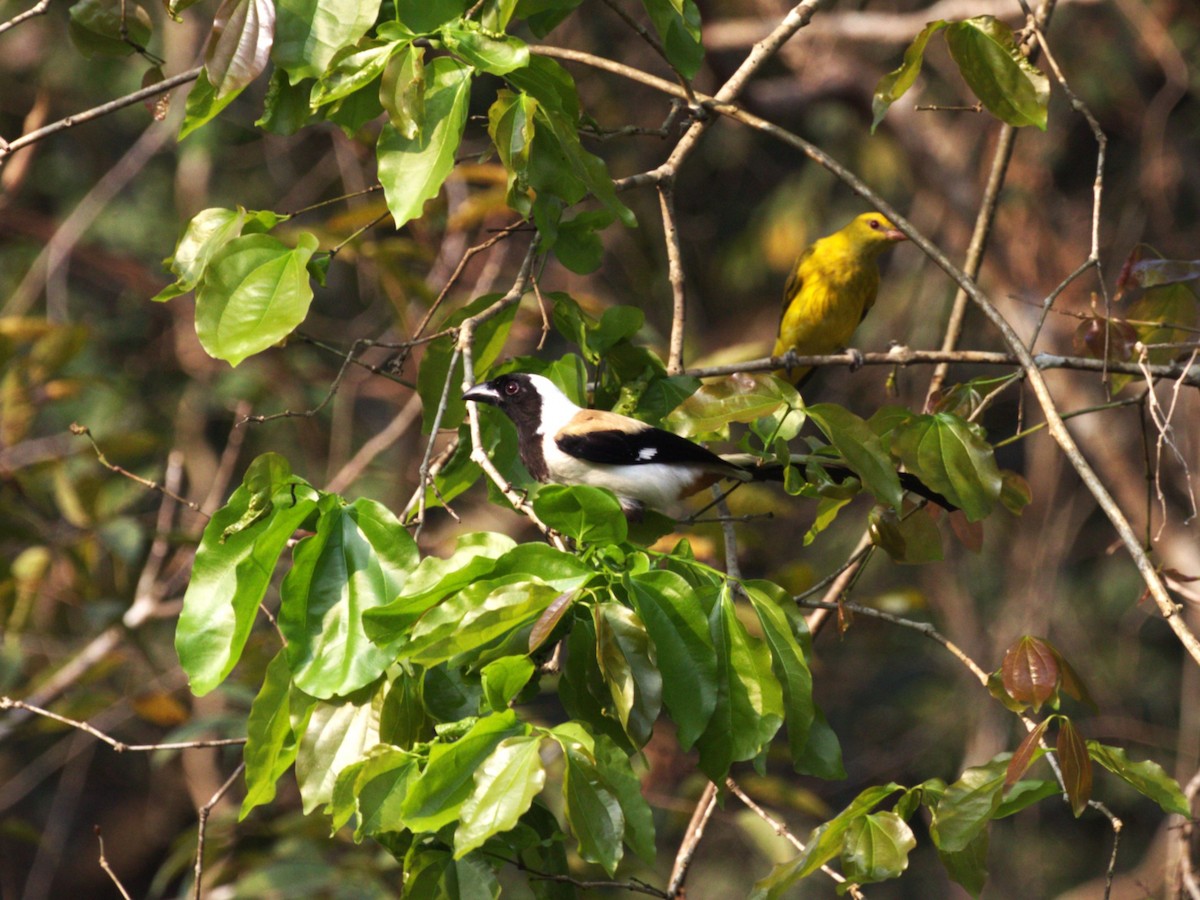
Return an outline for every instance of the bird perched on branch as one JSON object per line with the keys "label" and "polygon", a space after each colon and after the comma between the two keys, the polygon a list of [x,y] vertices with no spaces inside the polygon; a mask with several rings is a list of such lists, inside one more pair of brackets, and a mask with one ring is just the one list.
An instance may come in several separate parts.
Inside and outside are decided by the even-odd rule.
{"label": "bird perched on branch", "polygon": [[627,515],[635,518],[647,507],[661,510],[722,480],[780,480],[781,470],[758,470],[729,461],[687,439],[632,418],[608,411],[580,408],[545,376],[514,372],[475,386],[463,394],[464,399],[498,406],[514,423],[518,434],[520,458],[532,477],[541,482],[592,485],[613,491]]}
{"label": "bird perched on branch", "polygon": [[[463,399],[493,405],[503,411],[517,428],[520,458],[531,476],[539,482],[588,485],[609,489],[615,494],[628,518],[638,519],[646,507],[665,511],[677,502],[723,480],[750,481],[782,481],[785,472],[782,465],[754,466],[746,453],[727,459],[685,438],[624,415],[579,407],[545,376],[514,372],[475,386],[464,393]],[[954,508],[943,496],[929,489],[909,473],[900,474],[901,486],[949,509]],[[834,463],[825,465],[826,471],[839,480],[853,474],[846,466]]]}
{"label": "bird perched on branch", "polygon": [[[822,355],[838,352],[846,346],[861,321],[874,304],[880,283],[877,257],[896,242],[905,240],[906,236],[881,214],[873,212],[860,215],[840,230],[817,241],[800,254],[784,291],[782,317],[773,356],[781,356],[791,350],[800,355]],[[810,378],[815,370],[806,366],[780,370],[777,374],[800,386]]]}

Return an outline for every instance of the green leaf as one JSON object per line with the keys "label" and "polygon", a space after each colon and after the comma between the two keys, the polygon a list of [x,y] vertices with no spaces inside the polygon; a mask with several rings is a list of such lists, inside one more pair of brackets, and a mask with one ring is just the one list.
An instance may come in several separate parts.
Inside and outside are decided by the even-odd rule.
{"label": "green leaf", "polygon": [[[1018,782],[1005,792],[1004,798],[992,815],[992,819],[1001,819],[1012,815],[1046,798],[1061,795],[1061,790],[1056,782],[1049,780],[1023,780]],[[1038,756],[1046,752],[1039,749]]]}
{"label": "green leaf", "polygon": [[[135,52],[135,46],[145,47],[150,40],[152,24],[149,13],[137,2],[123,3],[118,0],[80,0],[70,7],[68,31],[71,41],[82,54],[89,59],[98,56],[129,56]],[[121,26],[124,14],[127,40],[121,40]]]}
{"label": "green leaf", "polygon": [[695,76],[704,57],[704,49],[701,40],[701,22],[699,10],[693,0],[641,0],[662,43],[668,60],[684,77],[689,79]]}
{"label": "green leaf", "polygon": [[567,819],[579,843],[579,852],[582,859],[599,864],[612,876],[623,854],[622,841],[625,828],[625,822],[619,799],[607,785],[594,760],[575,744],[565,743],[564,750],[566,764],[563,780],[563,792]]}
{"label": "green leaf", "polygon": [[375,22],[379,14],[380,0],[276,0],[275,42],[272,57],[276,65],[288,72],[292,85],[307,77],[318,78],[325,72],[337,51],[358,41]]}
{"label": "green leaf", "polygon": [[772,670],[782,687],[789,745],[794,765],[798,767],[803,759],[815,713],[812,695],[812,677],[797,635],[808,633],[807,624],[788,593],[777,585],[766,581],[750,581],[742,584],[757,616],[771,654]]}
{"label": "green leaf", "polygon": [[814,707],[814,716],[802,757],[798,759],[793,758],[793,764],[798,773],[817,777],[828,780],[838,780],[847,778],[842,759],[841,747],[836,736],[819,707]]}
{"label": "green leaf", "polygon": [[937,20],[927,24],[917,36],[906,50],[901,66],[881,78],[876,86],[872,102],[873,119],[871,129],[872,133],[885,116],[889,107],[910,89],[920,71],[926,46],[932,35],[949,25],[946,20]]}
{"label": "green leaf", "polygon": [[930,830],[935,844],[941,851],[953,853],[964,850],[987,826],[1000,804],[1009,754],[1002,754],[983,766],[968,768],[955,783],[949,785],[933,812],[933,818]]}
{"label": "green leaf", "polygon": [[314,701],[307,725],[303,730],[296,760],[296,775],[306,815],[332,800],[334,786],[340,772],[363,757],[368,750],[380,742],[379,724],[385,693],[382,680],[376,684],[362,689],[349,696],[328,701]]}
{"label": "green leaf", "polygon": [[153,298],[157,302],[163,302],[193,290],[202,277],[212,257],[233,238],[239,236],[248,214],[240,207],[236,210],[217,208],[205,209],[192,218],[176,246],[174,254],[164,262],[177,277],[176,281]]}
{"label": "green leaf", "polygon": [[462,805],[454,838],[454,858],[462,858],[467,852],[480,846],[492,836],[514,828],[545,784],[545,773],[539,753],[542,738],[538,736],[508,738],[499,743],[488,758],[473,772],[474,788]]}
{"label": "green leaf", "polygon": [[665,425],[685,438],[698,435],[723,434],[730,423],[749,423],[782,411],[792,411],[796,426],[804,421],[803,406],[799,395],[790,384],[767,374],[740,373],[705,383],[665,418]]}
{"label": "green leaf", "polygon": [[525,686],[533,675],[536,667],[527,656],[505,656],[484,666],[481,672],[483,693],[493,710],[499,712],[507,708],[509,703]]}
{"label": "green leaf", "polygon": [[432,60],[425,69],[427,82],[424,98],[424,118],[415,136],[408,138],[390,122],[383,126],[377,143],[378,177],[383,186],[386,201],[397,228],[422,215],[425,202],[437,195],[454,165],[454,158],[465,127],[472,74],[469,66],[448,56]]}
{"label": "green leaf", "polygon": [[354,833],[356,842],[367,836],[400,831],[405,828],[401,814],[402,801],[418,774],[417,756],[395,747],[379,745],[369,750],[365,758],[342,769],[336,780],[330,805],[331,834],[342,828],[353,814],[359,818]]}
{"label": "green leaf", "polygon": [[830,404],[819,404],[806,407],[808,416],[826,436],[845,461],[848,467],[859,477],[863,484],[879,501],[897,509],[901,507],[903,495],[898,476],[889,456],[866,421],[841,407]]}
{"label": "green leaf", "polygon": [[986,862],[989,843],[989,831],[983,830],[978,833],[964,849],[952,852],[939,851],[939,856],[951,880],[960,885],[973,897],[979,897],[986,882],[987,876]]}
{"label": "green leaf", "polygon": [[514,712],[510,710],[478,720],[463,737],[451,743],[436,743],[431,747],[428,764],[411,788],[403,804],[404,823],[415,832],[434,832],[459,818],[460,809],[475,790],[474,773],[504,740],[524,734],[527,728],[519,723]]}
{"label": "green leaf", "polygon": [[218,99],[214,88],[208,80],[205,72],[201,72],[189,91],[185,105],[185,116],[180,128],[178,139],[181,141],[194,131],[213,119],[236,98],[237,93],[231,93],[222,98]]}
{"label": "green leaf", "polygon": [[1056,748],[1068,799],[1076,819],[1086,810],[1092,791],[1092,768],[1087,746],[1067,716],[1059,716],[1059,725]]}
{"label": "green leaf", "polygon": [[992,448],[985,440],[981,428],[949,413],[915,416],[897,426],[893,435],[891,447],[908,469],[925,484],[942,494],[956,506],[960,507],[971,522],[978,521],[989,515],[1000,495],[1002,480],[996,466]]}
{"label": "green leaf", "polygon": [[687,751],[704,731],[717,705],[717,664],[706,617],[695,601],[693,589],[681,576],[666,570],[652,570],[625,579],[624,586],[632,604],[654,644],[658,668],[662,674],[662,696],[667,709],[678,728],[677,738],[682,749]]}
{"label": "green leaf", "polygon": [[623,542],[627,538],[628,527],[619,502],[611,492],[600,488],[583,485],[562,485],[550,484],[539,489],[533,499],[534,512],[548,526],[582,544],[615,544]]}
{"label": "green leaf", "polygon": [[1096,741],[1086,741],[1086,748],[1091,759],[1124,781],[1138,792],[1157,803],[1164,812],[1187,817],[1191,815],[1188,802],[1177,781],[1167,774],[1158,763],[1148,760],[1138,762],[1130,761],[1123,749],[1102,744]]}
{"label": "green leaf", "polygon": [[296,249],[289,248],[275,237],[263,234],[250,234],[233,239],[214,255],[197,291],[195,321],[197,334],[204,349],[211,356],[236,366],[246,358],[270,347],[289,335],[306,317],[313,295],[306,264],[319,245],[316,237],[304,231],[299,237]]}
{"label": "green leaf", "polygon": [[1009,26],[991,16],[983,15],[949,25],[946,31],[947,45],[965,80],[985,107],[998,118],[1015,127],[1034,125],[1044,131],[1047,126],[1049,94],[1049,79],[1020,52]]}
{"label": "green leaf", "polygon": [[315,534],[302,540],[294,552],[294,564],[283,581],[278,624],[287,642],[287,654],[296,685],[310,695],[324,699],[353,691],[379,678],[396,654],[371,642],[363,629],[363,614],[390,601],[399,592],[418,561],[418,548],[404,527],[384,506],[362,497],[352,504],[324,510]]}
{"label": "green leaf", "polygon": [[505,79],[513,86],[535,98],[541,105],[558,112],[570,121],[578,121],[580,113],[578,93],[573,78],[556,60],[542,56],[531,56],[526,66],[510,71]]}
{"label": "green leaf", "polygon": [[867,813],[893,793],[904,789],[894,782],[866,789],[838,815],[814,829],[806,843],[806,850],[792,860],[779,865],[765,878],[756,883],[750,895],[751,900],[775,900],[780,897],[799,880],[817,871],[842,851],[847,832],[855,821]]}
{"label": "green leaf", "polygon": [[475,583],[426,613],[412,629],[409,641],[398,648],[400,657],[423,665],[433,665],[473,651],[530,627],[560,592],[556,588],[531,579],[528,575],[513,574],[492,580]]}
{"label": "green leaf", "polygon": [[312,109],[340,100],[365,87],[380,77],[393,55],[404,48],[403,44],[396,42],[381,44],[371,42],[365,46],[361,44],[342,48],[332,59],[328,69],[313,85],[310,97],[310,105]]}
{"label": "green leaf", "polygon": [[918,509],[901,518],[894,509],[877,507],[869,513],[869,527],[873,542],[885,550],[894,562],[913,565],[941,561],[943,557],[941,534],[933,514],[927,510]]}
{"label": "green leaf", "polygon": [[566,660],[558,685],[559,697],[570,718],[586,725],[592,732],[608,735],[623,748],[634,749],[611,708],[611,694],[601,675],[597,658],[596,635],[591,616],[577,616],[571,624],[571,629],[565,640]]}
{"label": "green leaf", "polygon": [[[215,513],[203,532],[176,631],[176,649],[192,690],[198,696],[205,695],[225,679],[240,657],[279,557],[297,527],[317,508],[309,486],[291,477],[282,458],[269,453],[253,461],[242,485],[234,493],[227,504]],[[270,471],[267,485],[256,485]]]}
{"label": "green leaf", "polygon": [[298,734],[293,729],[291,719],[291,677],[284,651],[280,651],[268,665],[262,685],[251,706],[246,725],[247,741],[243,748],[246,790],[239,814],[239,821],[245,818],[254,807],[271,802],[276,795],[276,782],[294,762],[298,749]]}
{"label": "green leaf", "polygon": [[272,48],[275,24],[275,7],[271,0],[223,0],[215,15],[212,30],[205,51],[205,70],[209,84],[213,86],[217,100],[236,95],[265,70]]}
{"label": "green leaf", "polygon": [[263,103],[263,113],[254,124],[273,134],[286,135],[294,134],[304,127],[320,120],[323,116],[311,110],[309,100],[314,82],[311,78],[303,80],[294,86],[289,83],[286,73],[282,69],[274,68],[268,81]]}
{"label": "green leaf", "polygon": [[640,781],[632,769],[628,756],[605,734],[595,736],[593,755],[600,775],[608,789],[617,797],[625,823],[624,842],[647,863],[655,861],[655,830],[652,812],[642,793]]}
{"label": "green leaf", "polygon": [[[620,202],[605,164],[600,158],[584,149],[580,142],[575,121],[552,107],[539,106],[536,113],[537,127],[534,152],[531,157],[531,183],[539,192],[539,200],[543,199],[541,192],[560,199],[569,206],[583,197],[575,185],[581,185],[629,228],[636,227],[636,220],[631,211]],[[535,204],[535,218],[538,211]]]}
{"label": "green leaf", "polygon": [[402,138],[408,141],[416,141],[424,126],[426,82],[424,60],[424,48],[408,46],[388,59],[382,73],[379,94],[380,103],[388,115],[390,124]]}
{"label": "green leaf", "polygon": [[636,613],[621,604],[609,602],[592,607],[597,639],[596,651],[601,673],[608,687],[622,725],[636,746],[642,746],[650,739],[662,702],[662,678],[655,664],[654,649],[647,633]]}
{"label": "green leaf", "polygon": [[471,5],[473,0],[395,0],[396,20],[412,32],[419,34],[432,32],[443,24],[464,14]]}
{"label": "green leaf", "polygon": [[461,19],[442,28],[440,36],[445,48],[478,69],[500,77],[529,64],[530,57],[528,46],[518,38],[506,34],[488,33],[478,23],[468,19]]}
{"label": "green leaf", "polygon": [[916,845],[916,839],[906,822],[893,812],[886,811],[858,816],[849,823],[844,836],[841,856],[845,878],[859,884],[877,882],[897,877],[908,867],[908,854]]}
{"label": "green leaf", "polygon": [[721,783],[726,776],[730,763],[757,757],[771,740],[783,722],[782,688],[772,672],[770,651],[762,641],[750,635],[740,621],[730,590],[725,586],[711,605],[708,619],[718,667],[717,682],[718,689],[717,704],[708,726],[698,742],[701,769],[716,783]]}

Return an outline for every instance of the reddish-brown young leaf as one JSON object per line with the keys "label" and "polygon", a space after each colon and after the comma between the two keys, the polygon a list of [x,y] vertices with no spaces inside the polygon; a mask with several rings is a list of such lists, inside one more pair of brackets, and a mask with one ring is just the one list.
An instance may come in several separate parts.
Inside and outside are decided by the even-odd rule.
{"label": "reddish-brown young leaf", "polygon": [[1022,637],[1006,651],[1001,670],[1004,687],[1014,699],[1032,705],[1035,711],[1055,695],[1059,682],[1060,673],[1056,651],[1039,638],[1027,635]]}
{"label": "reddish-brown young leaf", "polygon": [[223,0],[215,15],[213,27],[205,52],[205,67],[208,80],[215,90],[216,99],[221,99],[241,90],[264,70],[269,60],[274,38],[275,6],[270,0]]}
{"label": "reddish-brown young leaf", "polygon": [[554,599],[535,623],[529,635],[529,652],[533,652],[546,641],[577,596],[578,591],[569,591],[561,594]]}
{"label": "reddish-brown young leaf", "polygon": [[1059,716],[1060,722],[1057,738],[1057,750],[1067,796],[1075,816],[1079,817],[1086,808],[1092,791],[1092,766],[1085,742],[1076,730],[1070,720],[1063,716]]}
{"label": "reddish-brown young leaf", "polygon": [[1052,716],[1037,724],[1026,736],[1014,752],[1007,769],[1004,785],[1004,790],[1008,789],[1019,780],[1029,768],[1038,749],[1039,743],[1049,724],[1056,717]]}
{"label": "reddish-brown young leaf", "polygon": [[1077,355],[1100,359],[1104,358],[1106,345],[1108,352],[1108,359],[1118,361],[1127,361],[1132,358],[1134,345],[1138,339],[1137,330],[1128,322],[1122,319],[1093,316],[1083,320],[1074,333],[1072,343]]}
{"label": "reddish-brown young leaf", "polygon": [[947,515],[951,528],[956,537],[963,546],[972,552],[977,554],[981,552],[984,537],[983,522],[970,522],[961,510],[956,510]]}
{"label": "reddish-brown young leaf", "polygon": [[1061,690],[1070,696],[1084,704],[1094,711],[1099,709],[1082,680],[1074,669],[1056,648],[1051,647],[1060,668],[1060,676]]}

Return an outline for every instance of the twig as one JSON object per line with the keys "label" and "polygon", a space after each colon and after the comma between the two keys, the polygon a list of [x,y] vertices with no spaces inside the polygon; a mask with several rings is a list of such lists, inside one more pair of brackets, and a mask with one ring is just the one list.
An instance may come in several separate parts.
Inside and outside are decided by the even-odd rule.
{"label": "twig", "polygon": [[207,821],[212,810],[241,775],[246,767],[243,761],[236,768],[222,786],[218,788],[208,802],[198,810],[198,829],[196,859],[194,871],[194,883],[193,896],[194,900],[200,900],[202,894],[203,858]]}
{"label": "twig", "polygon": [[130,479],[150,489],[164,494],[176,502],[186,506],[195,512],[201,512],[200,506],[177,494],[169,492],[167,488],[151,480],[144,478],[133,473],[121,466],[111,463],[100,449],[89,428],[73,422],[69,429],[72,434],[87,437],[92,446],[98,461],[102,466],[115,473]]}
{"label": "twig", "polygon": [[421,413],[421,401],[419,395],[414,393],[386,426],[367,441],[363,445],[338,471],[328,482],[325,489],[330,492],[339,493],[355,482],[365,469],[377,456],[395,443],[411,426]]}
{"label": "twig", "polygon": [[280,419],[293,418],[312,418],[327,406],[336,394],[352,362],[357,361],[357,355],[375,343],[369,339],[359,339],[354,341],[349,351],[345,354],[342,362],[323,399],[314,407],[300,411],[286,409],[277,413],[261,415],[247,415],[237,422],[237,426],[249,423],[260,424]]}
{"label": "twig", "polygon": [[705,787],[694,809],[692,817],[676,856],[671,876],[665,896],[671,900],[683,896],[683,887],[697,848],[703,836],[707,824],[716,806],[717,785],[709,781]]}
{"label": "twig", "polygon": [[[757,816],[773,828],[776,834],[788,841],[800,852],[804,852],[807,848],[803,842],[790,832],[786,825],[772,816],[748,795],[741,788],[731,777],[727,777],[725,783],[728,790],[734,795]],[[847,878],[826,865],[822,865],[821,870],[839,884],[845,883]],[[850,885],[847,889],[849,895],[857,900],[861,900],[862,895],[856,885]]]}
{"label": "twig", "polygon": [[615,881],[584,881],[565,874],[544,872],[530,866],[519,859],[513,859],[485,849],[481,852],[487,855],[512,865],[529,876],[534,880],[555,882],[570,885],[579,890],[614,889],[649,895],[667,900],[668,896],[664,891],[637,879],[632,879],[623,882]]}
{"label": "twig", "polygon": [[31,18],[45,14],[49,6],[50,0],[40,0],[35,6],[5,22],[0,24],[0,34],[14,27]]}
{"label": "twig", "polygon": [[0,710],[13,709],[20,709],[58,722],[87,733],[109,745],[117,752],[149,752],[161,750],[181,750],[246,744],[246,738],[218,739],[168,743],[130,745],[115,739],[85,722],[72,719],[31,704],[5,696],[0,696]]}
{"label": "twig", "polygon": [[204,67],[197,67],[155,83],[125,96],[82,112],[66,117],[6,143],[0,143],[0,166],[4,164],[5,159],[16,151],[58,132],[95,119],[168,91],[178,86],[196,80]]}
{"label": "twig", "polygon": [[133,900],[118,877],[109,864],[105,854],[103,837],[99,825],[94,825],[94,833],[98,840],[99,844],[99,865],[108,875],[120,893],[124,900]]}
{"label": "twig", "polygon": [[668,272],[672,293],[672,320],[666,373],[671,376],[679,375],[683,370],[683,351],[686,302],[682,252],[676,220],[674,200],[674,174],[662,178],[656,186],[660,204],[668,262]]}

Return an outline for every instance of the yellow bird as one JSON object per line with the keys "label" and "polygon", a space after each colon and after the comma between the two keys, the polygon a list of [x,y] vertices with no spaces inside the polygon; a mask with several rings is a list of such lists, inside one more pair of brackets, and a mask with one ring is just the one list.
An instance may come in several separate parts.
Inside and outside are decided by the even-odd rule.
{"label": "yellow bird", "polygon": [[[880,283],[877,257],[893,244],[907,238],[885,216],[874,212],[860,215],[840,230],[817,241],[801,253],[784,290],[782,316],[773,355],[778,357],[793,349],[798,355],[820,355],[834,353],[845,348],[859,324],[874,304]],[[778,370],[778,374],[800,387],[813,373],[812,366]]]}

